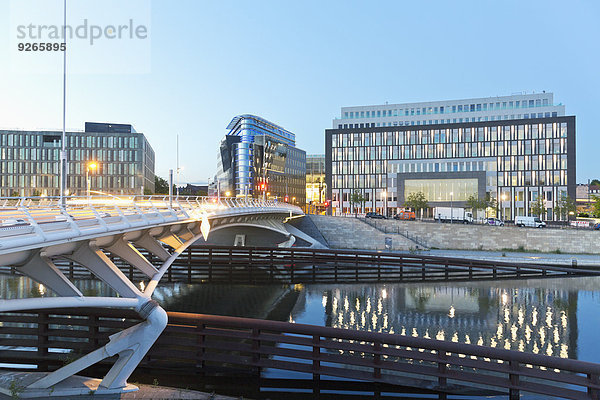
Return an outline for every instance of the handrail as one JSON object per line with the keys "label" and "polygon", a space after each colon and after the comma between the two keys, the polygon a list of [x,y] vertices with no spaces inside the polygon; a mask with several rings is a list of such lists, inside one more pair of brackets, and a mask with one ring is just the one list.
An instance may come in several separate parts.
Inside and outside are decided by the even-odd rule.
{"label": "handrail", "polygon": [[[193,374],[209,372],[212,366],[220,365],[219,373],[224,374],[223,365],[259,370],[268,369],[304,372],[316,377],[331,376],[358,381],[410,386],[443,394],[465,394],[459,391],[469,387],[472,391],[504,390],[513,400],[522,392],[538,393],[545,396],[572,399],[597,399],[600,394],[600,364],[504,349],[411,336],[236,317],[168,312],[169,324],[140,366],[159,371],[177,370],[182,365]],[[114,330],[137,322],[140,318],[132,311],[81,309],[32,310],[0,313],[0,337],[4,345],[26,347],[22,351],[0,350],[0,362],[12,364],[37,364],[40,371],[61,362],[60,353],[48,352],[49,348],[79,351],[103,344]]]}

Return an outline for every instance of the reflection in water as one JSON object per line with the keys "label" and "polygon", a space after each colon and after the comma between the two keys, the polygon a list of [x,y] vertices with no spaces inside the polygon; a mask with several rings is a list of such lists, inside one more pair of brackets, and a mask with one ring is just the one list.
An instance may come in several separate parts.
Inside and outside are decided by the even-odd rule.
{"label": "reflection in water", "polygon": [[[578,346],[581,358],[600,363],[600,357],[594,348],[598,317],[596,311],[600,302],[600,278],[557,279],[436,284],[328,285],[267,285],[263,286],[160,284],[154,296],[167,310],[262,318],[335,327],[406,335],[482,345],[561,357],[578,358]],[[49,289],[27,278],[16,276],[0,276],[0,299],[53,296]],[[101,281],[79,280],[74,283],[86,296],[114,296],[114,292]],[[139,288],[144,289],[144,282],[138,282]]]}
{"label": "reflection in water", "polygon": [[[578,292],[561,289],[524,287],[514,288],[487,287],[483,284],[478,286],[461,287],[453,285],[419,287],[406,285],[344,286],[333,289],[322,287],[309,287],[304,294],[309,298],[319,298],[326,316],[325,326],[398,334],[473,344],[564,357],[576,358]],[[310,318],[301,312],[292,318],[298,323]]]}

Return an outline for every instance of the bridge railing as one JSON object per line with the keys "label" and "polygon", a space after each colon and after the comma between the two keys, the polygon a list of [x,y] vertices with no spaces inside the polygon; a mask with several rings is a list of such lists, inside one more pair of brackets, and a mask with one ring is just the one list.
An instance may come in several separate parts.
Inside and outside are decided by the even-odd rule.
{"label": "bridge railing", "polygon": [[44,232],[65,229],[76,232],[83,228],[94,227],[106,231],[112,227],[119,228],[141,224],[145,221],[147,225],[192,219],[197,220],[204,216],[210,217],[217,214],[270,212],[274,209],[287,213],[302,214],[301,209],[296,206],[284,203],[257,199],[219,198],[187,196],[169,198],[169,196],[67,196],[63,207],[59,197],[44,197],[0,198],[0,237],[34,233],[44,238]]}
{"label": "bridge railing", "polygon": [[[294,371],[308,374],[315,380],[330,377],[385,384],[419,387],[440,393],[475,395],[492,391],[508,394],[511,399],[518,399],[521,392],[537,393],[550,398],[597,399],[600,394],[600,364],[502,349],[416,337],[255,319],[169,312],[169,324],[139,367],[161,372],[196,375],[220,372],[244,370],[258,374],[266,370]],[[0,314],[0,362],[17,369],[33,367],[40,371],[53,370],[69,362],[79,354],[105,344],[109,335],[115,331],[135,323],[140,319],[133,312],[125,313],[112,310],[79,309],[75,310],[36,310]]]}

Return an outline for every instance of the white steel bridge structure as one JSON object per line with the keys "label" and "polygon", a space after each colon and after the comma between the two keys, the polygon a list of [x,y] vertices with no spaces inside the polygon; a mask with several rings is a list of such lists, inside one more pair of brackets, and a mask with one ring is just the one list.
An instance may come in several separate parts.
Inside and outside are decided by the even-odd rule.
{"label": "white steel bridge structure", "polygon": [[[20,273],[42,284],[54,293],[53,297],[0,300],[0,312],[36,309],[59,309],[83,307],[134,309],[145,321],[111,336],[108,344],[51,373],[0,373],[0,393],[10,395],[9,386],[20,385],[20,397],[68,396],[88,394],[92,391],[98,394],[108,394],[136,390],[135,386],[127,384],[127,379],[167,325],[167,313],[151,298],[154,290],[175,259],[190,245],[202,238],[206,240],[210,232],[230,226],[255,226],[289,235],[282,224],[290,218],[303,216],[302,209],[290,204],[252,199],[151,196],[95,196],[91,197],[67,197],[64,204],[57,198],[0,198],[0,266],[12,266]],[[55,264],[56,259],[67,259],[83,266],[114,290],[116,297],[86,297]],[[112,356],[118,356],[117,360],[102,380],[74,376],[89,366]],[[148,277],[148,283],[143,289],[138,287],[111,261],[108,254],[116,256]],[[160,260],[161,265],[152,264],[138,249],[142,249]],[[280,245],[292,245],[292,237]]]}

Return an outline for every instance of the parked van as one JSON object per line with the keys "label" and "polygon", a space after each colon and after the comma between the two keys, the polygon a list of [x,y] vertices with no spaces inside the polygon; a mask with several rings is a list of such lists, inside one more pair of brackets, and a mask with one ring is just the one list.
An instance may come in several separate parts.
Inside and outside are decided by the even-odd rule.
{"label": "parked van", "polygon": [[521,227],[530,227],[541,228],[546,227],[546,223],[542,221],[539,217],[529,216],[517,216],[515,219],[515,225]]}

